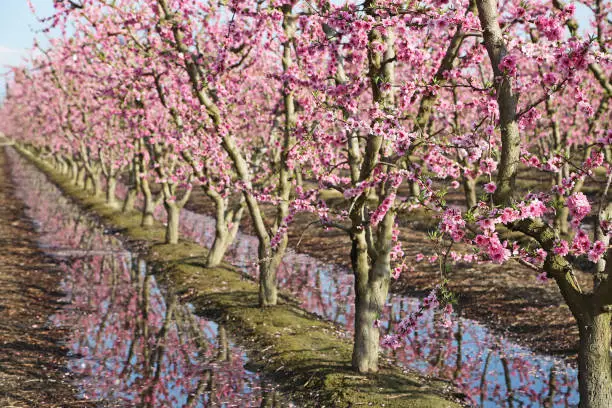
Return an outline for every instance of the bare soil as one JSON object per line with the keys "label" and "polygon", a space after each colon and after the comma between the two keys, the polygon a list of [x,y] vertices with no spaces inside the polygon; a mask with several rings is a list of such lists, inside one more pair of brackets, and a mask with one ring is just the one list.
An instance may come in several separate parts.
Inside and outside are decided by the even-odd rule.
{"label": "bare soil", "polygon": [[25,216],[23,204],[14,197],[14,190],[4,150],[0,148],[0,249],[0,343],[0,407],[93,407],[93,402],[78,400],[76,391],[70,383],[70,375],[65,370],[67,360],[66,349],[60,345],[65,332],[48,324],[49,318],[60,305],[61,293],[57,291],[61,273],[52,261],[39,251],[36,244],[36,234],[31,221]]}

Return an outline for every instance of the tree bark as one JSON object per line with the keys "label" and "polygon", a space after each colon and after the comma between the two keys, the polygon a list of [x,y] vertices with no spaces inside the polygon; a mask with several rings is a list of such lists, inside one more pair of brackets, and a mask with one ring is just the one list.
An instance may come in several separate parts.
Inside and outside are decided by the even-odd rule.
{"label": "tree bark", "polygon": [[463,178],[463,182],[464,192],[466,200],[466,207],[469,209],[477,205],[476,186],[476,180],[468,177],[464,175]]}
{"label": "tree bark", "polygon": [[587,321],[579,321],[580,338],[578,359],[579,377],[580,408],[609,408],[612,401],[612,365],[610,357],[611,324],[611,314],[607,312],[597,312]]}
{"label": "tree bark", "polygon": [[106,204],[111,207],[116,208],[120,208],[117,200],[116,193],[117,180],[116,175],[111,175],[107,178],[106,193]]}
{"label": "tree bark", "polygon": [[141,226],[145,227],[149,227],[153,226],[154,222],[154,212],[157,204],[154,199],[148,181],[145,176],[141,182],[141,189],[144,197]]}
{"label": "tree bark", "polygon": [[179,237],[179,226],[180,212],[181,208],[175,203],[164,201],[164,206],[166,210],[167,215],[167,219],[165,241],[166,244],[177,244]]}

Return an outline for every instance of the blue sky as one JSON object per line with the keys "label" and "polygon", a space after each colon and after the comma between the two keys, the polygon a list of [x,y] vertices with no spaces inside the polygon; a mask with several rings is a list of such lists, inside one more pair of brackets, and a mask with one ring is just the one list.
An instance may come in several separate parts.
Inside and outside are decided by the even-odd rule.
{"label": "blue sky", "polygon": [[[40,30],[41,25],[32,14],[26,0],[0,0],[0,75],[7,71],[6,65],[14,65],[19,64],[24,53],[32,46],[33,40],[36,35],[34,30]],[[53,0],[32,0],[32,3],[36,9],[38,15],[43,16],[47,16],[52,14],[53,6]],[[0,77],[0,95],[4,93],[4,79],[2,74]]]}

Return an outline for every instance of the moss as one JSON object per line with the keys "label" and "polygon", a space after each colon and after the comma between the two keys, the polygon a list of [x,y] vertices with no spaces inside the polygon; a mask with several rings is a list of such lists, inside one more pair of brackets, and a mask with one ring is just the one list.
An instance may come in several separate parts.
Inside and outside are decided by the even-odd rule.
{"label": "moss", "polygon": [[452,387],[448,384],[405,373],[396,367],[385,365],[377,375],[359,375],[350,369],[351,342],[342,329],[298,307],[298,302],[285,294],[277,307],[258,308],[258,285],[229,264],[214,268],[204,268],[206,249],[193,242],[182,240],[176,245],[163,244],[164,228],[158,221],[150,228],[140,227],[140,214],[136,212],[126,214],[105,205],[103,198],[95,197],[72,185],[68,179],[40,161],[27,156],[68,195],[85,209],[96,214],[108,225],[123,233],[124,238],[144,249],[144,258],[152,266],[158,280],[175,291],[183,299],[193,303],[197,314],[222,323],[236,335],[249,352],[251,369],[258,370],[275,380],[298,406],[329,406],[338,407],[367,406],[438,408],[460,406],[451,395]]}

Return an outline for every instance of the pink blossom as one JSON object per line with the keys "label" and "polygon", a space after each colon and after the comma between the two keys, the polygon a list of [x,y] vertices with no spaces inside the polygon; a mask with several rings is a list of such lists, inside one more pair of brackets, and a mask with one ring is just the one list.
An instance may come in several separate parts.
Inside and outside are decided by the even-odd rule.
{"label": "pink blossom", "polygon": [[512,208],[504,208],[499,218],[500,222],[504,224],[510,223],[515,221],[519,219],[520,217],[520,213],[519,211]]}
{"label": "pink blossom", "polygon": [[492,194],[496,191],[497,187],[495,183],[491,182],[484,185],[484,189],[487,193]]}
{"label": "pink blossom", "polygon": [[496,170],[497,168],[497,162],[491,158],[487,158],[487,159],[481,161],[479,167],[480,165],[480,170],[485,174],[490,174]]}
{"label": "pink blossom", "polygon": [[569,245],[567,241],[563,240],[558,240],[553,248],[553,251],[556,255],[563,256],[567,255],[569,251]]}
{"label": "pink blossom", "polygon": [[513,55],[506,55],[501,61],[499,64],[499,68],[502,72],[504,74],[508,76],[514,76],[517,72],[517,57]]}
{"label": "pink blossom", "polygon": [[596,263],[606,251],[606,245],[602,242],[600,241],[596,241],[593,245],[592,249],[588,252],[588,259],[592,262]]}
{"label": "pink blossom", "polygon": [[590,246],[590,241],[587,233],[583,230],[578,230],[574,237],[571,247],[572,252],[577,255],[585,254],[589,250]]}
{"label": "pink blossom", "polygon": [[577,192],[579,193],[575,193],[568,198],[566,202],[570,213],[574,218],[578,220],[582,220],[585,216],[589,214],[591,210],[591,206],[586,196],[581,192]]}

